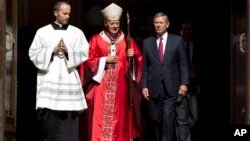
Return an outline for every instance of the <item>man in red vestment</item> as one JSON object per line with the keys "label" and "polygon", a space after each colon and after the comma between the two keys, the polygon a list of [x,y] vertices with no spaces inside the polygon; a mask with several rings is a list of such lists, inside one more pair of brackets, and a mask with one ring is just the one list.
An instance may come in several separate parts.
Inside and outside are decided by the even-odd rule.
{"label": "man in red vestment", "polygon": [[[86,69],[91,72],[90,74],[92,79],[88,88],[86,97],[88,105],[87,115],[88,119],[88,140],[95,141],[131,141],[135,137],[139,136],[138,125],[138,120],[132,119],[138,112],[132,112],[136,109],[131,108],[129,92],[129,77],[131,77],[134,85],[138,84],[141,76],[142,64],[142,54],[132,38],[130,38],[130,48],[127,48],[125,35],[120,29],[120,19],[122,12],[122,8],[114,3],[112,3],[101,11],[104,16],[104,23],[105,29],[91,38],[89,42],[90,47],[89,52],[89,60],[84,64]],[[132,57],[133,61],[132,71],[129,71],[128,66],[129,66],[128,57]],[[140,93],[132,93],[134,99],[140,99]],[[79,125],[86,129],[87,125]],[[138,105],[139,100],[137,103],[133,103]],[[128,72],[131,72],[130,76]]]}

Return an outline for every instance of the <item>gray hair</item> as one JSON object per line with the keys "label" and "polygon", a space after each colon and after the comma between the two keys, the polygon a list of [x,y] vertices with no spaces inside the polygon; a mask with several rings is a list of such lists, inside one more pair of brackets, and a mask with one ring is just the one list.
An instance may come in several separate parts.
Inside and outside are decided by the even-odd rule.
{"label": "gray hair", "polygon": [[165,17],[167,23],[168,21],[169,23],[169,18],[168,17],[165,13],[161,12],[157,12],[159,13],[156,13],[153,19],[154,22],[155,18],[160,17]]}

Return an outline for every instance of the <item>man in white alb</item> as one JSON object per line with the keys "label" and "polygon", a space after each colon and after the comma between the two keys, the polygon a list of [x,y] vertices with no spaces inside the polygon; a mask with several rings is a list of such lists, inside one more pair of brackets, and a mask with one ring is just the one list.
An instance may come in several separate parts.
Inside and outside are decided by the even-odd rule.
{"label": "man in white alb", "polygon": [[64,141],[78,141],[78,128],[79,124],[78,113],[83,110],[87,109],[87,105],[77,69],[77,67],[88,59],[89,45],[83,32],[78,28],[68,24],[71,10],[71,6],[65,2],[57,2],[54,7],[54,13],[56,20],[52,23],[38,29],[29,50],[29,55],[30,59],[38,69],[37,80],[36,110],[46,110],[46,118],[44,122],[47,133],[47,141],[53,141],[57,140]]}

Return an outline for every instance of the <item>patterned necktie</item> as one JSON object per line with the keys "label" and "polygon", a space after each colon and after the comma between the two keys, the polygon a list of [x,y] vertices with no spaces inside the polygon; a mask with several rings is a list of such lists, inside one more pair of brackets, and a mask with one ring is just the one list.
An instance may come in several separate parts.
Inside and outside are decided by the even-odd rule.
{"label": "patterned necktie", "polygon": [[163,41],[162,43],[163,38],[161,36],[160,38],[159,47],[158,51],[159,49],[159,54],[161,62],[163,59]]}

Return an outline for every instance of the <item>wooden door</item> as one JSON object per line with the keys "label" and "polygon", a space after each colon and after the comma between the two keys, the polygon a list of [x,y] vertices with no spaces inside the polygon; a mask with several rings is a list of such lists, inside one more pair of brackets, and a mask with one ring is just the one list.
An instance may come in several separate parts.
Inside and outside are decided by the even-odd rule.
{"label": "wooden door", "polygon": [[1,68],[0,75],[0,89],[1,93],[0,98],[0,102],[1,106],[0,111],[0,117],[2,122],[0,123],[1,125],[0,140],[1,141],[5,140],[12,141],[17,140],[15,139],[16,127],[16,72],[16,55],[17,57],[16,51],[17,53],[16,44],[17,31],[16,8],[16,0],[0,0],[1,9],[0,12],[0,17],[2,18],[0,21],[0,55],[1,59],[0,64]]}
{"label": "wooden door", "polygon": [[250,45],[249,30],[250,30],[249,25],[249,8],[250,0],[242,0],[240,1],[236,0],[232,0],[232,26],[231,30],[232,36],[231,35],[232,47],[231,53],[232,58],[231,63],[232,68],[231,69],[231,124],[241,124],[245,125],[250,123],[250,119],[247,118],[250,110],[249,104],[250,82],[250,51],[249,47]]}

